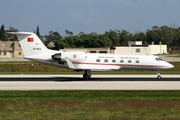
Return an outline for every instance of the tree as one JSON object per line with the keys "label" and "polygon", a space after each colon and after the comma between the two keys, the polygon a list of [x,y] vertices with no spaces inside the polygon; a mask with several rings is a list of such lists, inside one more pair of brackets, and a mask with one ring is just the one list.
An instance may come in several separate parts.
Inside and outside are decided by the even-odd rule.
{"label": "tree", "polygon": [[73,32],[66,30],[65,31],[66,34],[65,37],[69,36],[73,36]]}
{"label": "tree", "polygon": [[79,35],[79,37],[82,37],[84,34],[84,32],[80,32]]}
{"label": "tree", "polygon": [[63,40],[60,34],[56,31],[56,32],[51,31],[50,30],[49,35],[45,35],[45,40],[46,38],[45,44],[47,45],[52,42],[53,44],[54,42],[55,47],[53,49],[59,50],[60,46],[60,42],[58,42]]}
{"label": "tree", "polygon": [[147,41],[150,45],[153,41],[155,44],[159,44],[159,42],[163,39],[161,37],[162,33],[159,29],[159,27],[157,26],[153,26],[151,30],[148,29],[146,33],[147,33]]}
{"label": "tree", "polygon": [[119,35],[120,41],[120,45],[123,46],[127,46],[128,45],[128,41],[131,41],[133,36],[132,37],[132,33],[127,32],[129,31],[123,30],[122,30]]}
{"label": "tree", "polygon": [[117,32],[110,29],[108,33],[107,30],[104,35],[107,36],[108,36],[108,37],[112,42],[112,46],[111,46],[113,49],[113,46],[119,46],[120,44],[120,39],[117,34]]}
{"label": "tree", "polygon": [[36,34],[45,45],[45,40],[44,42],[43,37],[44,36],[40,35],[39,28],[39,24],[37,27],[36,33],[34,30],[34,34],[35,32]]}
{"label": "tree", "polygon": [[147,42],[147,38],[145,33],[141,32],[136,33],[132,38],[132,41],[142,41],[144,45],[145,44],[149,44]]}
{"label": "tree", "polygon": [[98,40],[99,46],[97,47],[108,47],[108,48],[112,46],[112,42],[109,38],[108,36],[104,35],[98,35]]}
{"label": "tree", "polygon": [[[8,41],[17,41],[18,40],[16,35],[10,34],[6,35],[8,36]],[[5,30],[8,32],[18,32],[18,30],[12,27],[9,27],[9,30]]]}
{"label": "tree", "polygon": [[39,26],[37,26],[37,28],[36,35],[40,38],[41,37],[40,34],[39,30]]}
{"label": "tree", "polygon": [[175,43],[174,41],[178,40],[178,30],[177,28],[173,28],[166,26],[161,26],[160,28],[157,26],[153,26],[151,30],[147,30],[147,42],[149,43],[154,42],[155,44],[159,44],[159,42],[164,43],[162,44],[167,44],[168,46],[172,46],[176,45],[176,41]]}
{"label": "tree", "polygon": [[68,46],[70,48],[75,48],[75,41],[73,36],[68,36],[70,37],[66,37],[64,40],[65,44],[66,42]]}
{"label": "tree", "polygon": [[3,41],[7,41],[7,38],[5,29],[4,25],[1,26],[0,35],[0,39]]}

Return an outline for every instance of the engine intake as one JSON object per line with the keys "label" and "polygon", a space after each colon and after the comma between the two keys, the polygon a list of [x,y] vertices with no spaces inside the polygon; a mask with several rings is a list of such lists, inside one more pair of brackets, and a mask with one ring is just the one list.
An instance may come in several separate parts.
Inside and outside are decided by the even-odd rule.
{"label": "engine intake", "polygon": [[72,61],[76,62],[77,61],[85,61],[87,57],[87,56],[85,52],[61,52],[63,53],[58,53],[51,56],[52,58],[52,59],[60,61],[66,61],[65,58],[67,58]]}
{"label": "engine intake", "polygon": [[54,60],[58,60],[61,61],[61,53],[57,53],[59,54],[55,54],[51,56]]}

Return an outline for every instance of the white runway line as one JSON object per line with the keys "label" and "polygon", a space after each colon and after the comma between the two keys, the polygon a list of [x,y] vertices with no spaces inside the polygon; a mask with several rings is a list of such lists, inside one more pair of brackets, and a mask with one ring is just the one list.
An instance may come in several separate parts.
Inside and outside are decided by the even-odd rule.
{"label": "white runway line", "polygon": [[[153,80],[155,80],[151,78],[156,78],[156,76],[154,75],[92,75],[95,80],[89,81],[84,80],[83,82],[82,77],[82,75],[0,75],[1,79],[0,84],[0,90],[180,90],[180,81],[162,81],[151,81],[138,81],[138,77],[139,78],[148,78]],[[50,79],[50,81],[4,81],[2,80],[8,78],[12,78],[15,80],[19,78],[56,78],[54,80]],[[180,75],[162,75],[162,78],[167,78],[172,79],[180,80]],[[125,81],[126,79],[123,82],[123,78],[130,78],[134,80],[134,81]],[[116,81],[111,81],[111,77],[113,79],[117,79],[115,80]],[[76,80],[77,78],[80,78],[81,80],[80,81]],[[60,81],[56,81],[59,76]],[[66,81],[66,77],[67,79],[71,78],[72,79]],[[103,81],[103,78],[105,78],[107,79],[105,80],[107,81]],[[122,80],[120,81],[117,80],[119,78]],[[73,78],[76,78],[76,79],[74,81]],[[99,80],[99,78],[102,78],[102,79]],[[64,79],[60,79],[64,77]],[[109,80],[108,82],[107,80],[108,78]]]}
{"label": "white runway line", "polygon": [[22,82],[14,82],[10,81],[12,82],[1,82],[0,89],[3,90],[180,90],[180,82],[158,82],[160,81],[154,82],[138,82],[134,81],[120,82],[109,82],[111,81],[105,82],[78,82],[51,82],[47,81],[43,82]]}
{"label": "white runway line", "polygon": [[[0,78],[52,78],[61,77],[76,78],[82,78],[83,75],[71,75],[67,74],[65,75],[0,75]],[[91,79],[92,78],[156,78],[157,76],[156,74],[152,75],[119,75],[113,74],[115,75],[92,75]],[[180,78],[180,75],[161,75],[162,78]]]}

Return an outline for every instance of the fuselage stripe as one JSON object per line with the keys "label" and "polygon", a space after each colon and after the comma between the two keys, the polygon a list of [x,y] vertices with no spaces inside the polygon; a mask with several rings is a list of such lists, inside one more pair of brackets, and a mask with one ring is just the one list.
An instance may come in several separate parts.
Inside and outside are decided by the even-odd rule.
{"label": "fuselage stripe", "polygon": [[133,66],[142,67],[168,67],[166,66],[162,66],[148,65],[138,65],[124,64],[112,64],[98,63],[88,63],[76,62],[72,62],[75,64],[83,64],[96,65],[104,65],[117,66],[128,66],[132,67],[130,66],[135,67]]}
{"label": "fuselage stripe", "polygon": [[[103,65],[116,66],[121,66],[134,67],[151,67],[149,68],[156,67],[162,67],[160,68],[169,67],[167,66],[163,66],[149,65],[139,65],[125,64],[113,64],[99,63],[91,63],[77,62],[73,62],[73,64],[77,64],[82,65],[80,64],[91,65]],[[25,59],[35,60],[44,61],[55,62],[68,63],[64,61],[51,60],[37,59],[33,58],[27,58]]]}

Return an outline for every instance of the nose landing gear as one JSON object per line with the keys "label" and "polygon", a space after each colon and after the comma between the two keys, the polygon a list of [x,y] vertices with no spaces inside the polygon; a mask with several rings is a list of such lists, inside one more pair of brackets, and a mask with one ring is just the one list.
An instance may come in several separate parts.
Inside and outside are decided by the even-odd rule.
{"label": "nose landing gear", "polygon": [[157,76],[158,74],[157,79],[161,80],[159,79],[161,79],[161,75],[160,75],[159,71],[157,72],[156,70]]}
{"label": "nose landing gear", "polygon": [[160,74],[159,76],[158,74],[157,79],[159,79],[160,81],[161,77]]}

